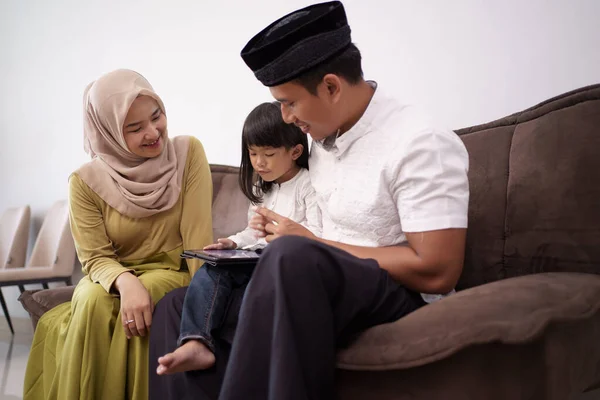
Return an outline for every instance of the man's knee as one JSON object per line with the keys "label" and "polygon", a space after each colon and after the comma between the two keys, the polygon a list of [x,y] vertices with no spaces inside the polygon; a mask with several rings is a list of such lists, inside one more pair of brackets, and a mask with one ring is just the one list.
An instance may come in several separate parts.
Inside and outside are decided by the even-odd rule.
{"label": "man's knee", "polygon": [[277,239],[268,246],[265,251],[263,257],[268,255],[283,256],[291,258],[299,256],[306,255],[315,250],[317,242],[300,236],[285,236]]}
{"label": "man's knee", "polygon": [[302,237],[296,236],[284,236],[276,240],[269,245],[261,257],[260,268],[275,270],[288,276],[300,273],[307,274],[309,270],[317,269],[319,265],[317,261],[319,249],[319,243],[315,241]]}

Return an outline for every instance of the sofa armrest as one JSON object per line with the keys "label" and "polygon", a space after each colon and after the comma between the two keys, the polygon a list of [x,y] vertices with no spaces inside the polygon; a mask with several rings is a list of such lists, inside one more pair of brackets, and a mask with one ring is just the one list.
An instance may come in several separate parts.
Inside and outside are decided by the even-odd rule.
{"label": "sofa armrest", "polygon": [[426,306],[393,323],[377,326],[361,333],[350,346],[338,352],[337,368],[352,370],[382,370],[405,369],[426,365],[446,358],[470,346],[492,343],[522,344],[541,336],[550,323],[566,323],[588,319],[600,318],[600,276],[588,274],[566,273],[546,273],[503,280],[462,291],[438,302]]}
{"label": "sofa armrest", "polygon": [[73,295],[75,286],[65,286],[67,287],[62,287],[43,290],[26,290],[18,298],[27,312],[28,312],[31,318],[34,331],[40,317],[46,312],[60,304],[70,301]]}

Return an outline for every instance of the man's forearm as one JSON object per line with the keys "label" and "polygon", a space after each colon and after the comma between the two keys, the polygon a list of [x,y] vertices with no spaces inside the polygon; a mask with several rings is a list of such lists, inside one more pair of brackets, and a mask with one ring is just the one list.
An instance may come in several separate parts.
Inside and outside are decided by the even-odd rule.
{"label": "man's forearm", "polygon": [[425,293],[443,294],[451,291],[457,283],[463,268],[466,240],[466,228],[450,228],[418,232],[405,232],[407,243],[406,247],[402,245],[386,247],[366,247],[350,245],[318,238],[305,227],[268,209],[261,208],[256,212],[269,221],[263,228],[268,243],[282,236],[293,235],[306,237],[343,250],[359,258],[376,260],[381,268],[387,270],[393,279],[411,289]]}
{"label": "man's forearm", "polygon": [[408,244],[386,247],[370,247],[356,246],[322,239],[318,239],[318,241],[343,250],[359,258],[376,260],[381,268],[387,270],[392,279],[413,290],[425,293],[444,293],[449,291],[453,288],[446,284],[444,274],[438,266],[428,265]]}

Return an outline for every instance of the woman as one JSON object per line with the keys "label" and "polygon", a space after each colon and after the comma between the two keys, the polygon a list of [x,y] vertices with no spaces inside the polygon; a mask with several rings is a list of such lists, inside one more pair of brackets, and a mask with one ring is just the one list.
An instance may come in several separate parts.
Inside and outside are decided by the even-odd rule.
{"label": "woman", "polygon": [[54,308],[42,317],[36,330],[26,373],[24,399],[148,399],[148,331],[151,327],[154,304],[172,289],[188,285],[191,275],[199,265],[188,265],[179,258],[184,249],[197,249],[212,243],[211,205],[212,197],[212,179],[202,145],[197,139],[189,137],[168,138],[164,105],[145,78],[133,71],[117,70],[101,77],[86,88],[84,96],[84,117],[85,149],[93,159],[71,175],[69,182],[70,220],[77,251],[85,275],[76,288],[72,301]]}

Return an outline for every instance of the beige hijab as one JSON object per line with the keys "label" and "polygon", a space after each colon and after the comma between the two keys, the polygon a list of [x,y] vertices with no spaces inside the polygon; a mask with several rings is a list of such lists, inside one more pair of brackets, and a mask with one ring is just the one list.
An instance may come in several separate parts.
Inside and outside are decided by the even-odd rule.
{"label": "beige hijab", "polygon": [[123,124],[132,102],[139,96],[149,96],[156,100],[163,113],[165,112],[164,104],[147,80],[139,74],[130,70],[116,70],[101,77],[87,86],[84,93],[84,149],[92,157],[91,161],[81,167],[77,172],[84,182],[108,204],[122,214],[132,218],[140,218],[147,217],[172,208],[179,198],[189,143],[188,137],[165,138],[163,151],[159,156],[152,158],[144,158],[136,155],[129,150],[124,139]]}

